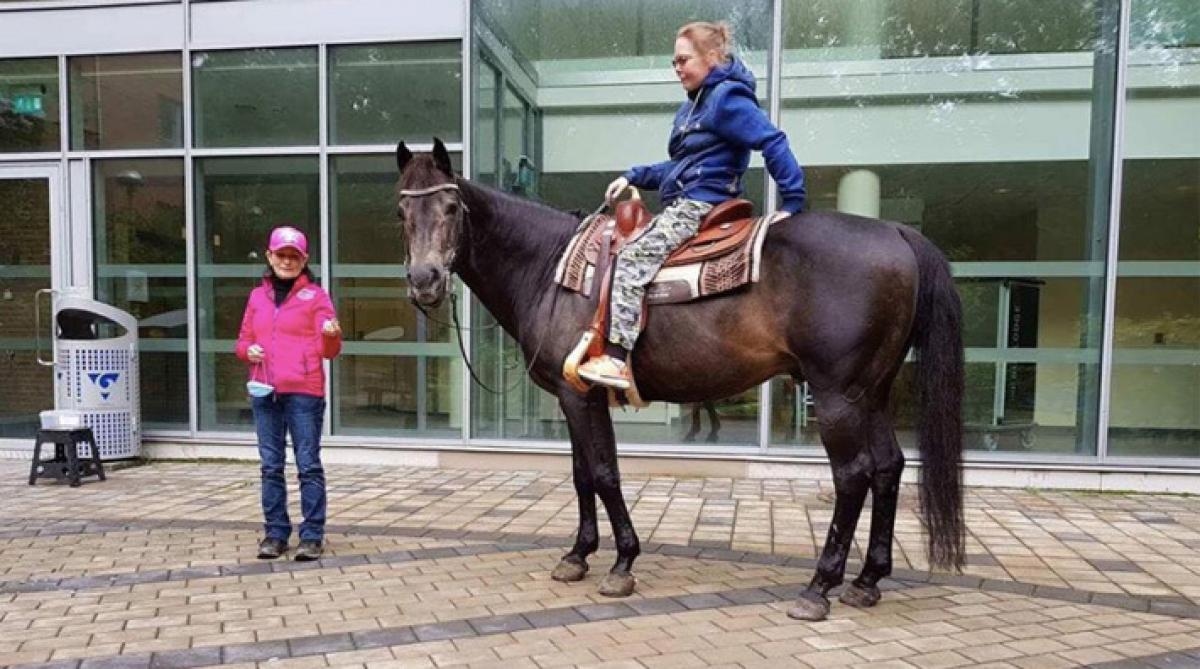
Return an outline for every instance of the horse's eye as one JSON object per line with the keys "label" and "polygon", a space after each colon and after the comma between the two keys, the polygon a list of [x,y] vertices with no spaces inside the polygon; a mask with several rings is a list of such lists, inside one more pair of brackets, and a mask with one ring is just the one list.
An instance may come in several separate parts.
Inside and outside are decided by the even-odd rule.
{"label": "horse's eye", "polygon": [[403,207],[398,207],[396,213],[397,219],[401,221],[405,220],[405,213]]}
{"label": "horse's eye", "polygon": [[456,216],[459,210],[459,204],[455,202],[449,202],[445,207],[445,211],[446,215],[451,216]]}

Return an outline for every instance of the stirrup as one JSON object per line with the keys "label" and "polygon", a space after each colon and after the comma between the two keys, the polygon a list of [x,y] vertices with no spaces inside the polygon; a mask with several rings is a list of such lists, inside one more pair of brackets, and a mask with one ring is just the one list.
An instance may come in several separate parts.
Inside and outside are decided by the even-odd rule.
{"label": "stirrup", "polygon": [[608,356],[590,359],[578,368],[578,375],[582,378],[596,384],[621,390],[628,390],[631,384],[627,365],[619,362]]}

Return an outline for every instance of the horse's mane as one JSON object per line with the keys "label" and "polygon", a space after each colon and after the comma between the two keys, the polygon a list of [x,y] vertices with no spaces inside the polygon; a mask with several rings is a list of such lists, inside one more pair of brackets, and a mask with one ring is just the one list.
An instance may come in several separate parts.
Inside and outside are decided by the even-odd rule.
{"label": "horse's mane", "polygon": [[549,276],[579,223],[580,218],[540,202],[509,193],[475,181],[461,179],[459,183],[473,209],[483,204],[487,211],[473,212],[467,215],[485,215],[494,221],[509,223],[492,225],[489,233],[512,241],[510,248],[528,249],[528,258],[546,258],[545,272],[525,274],[530,282],[539,284],[527,286],[531,289],[538,288],[545,290],[548,286]]}

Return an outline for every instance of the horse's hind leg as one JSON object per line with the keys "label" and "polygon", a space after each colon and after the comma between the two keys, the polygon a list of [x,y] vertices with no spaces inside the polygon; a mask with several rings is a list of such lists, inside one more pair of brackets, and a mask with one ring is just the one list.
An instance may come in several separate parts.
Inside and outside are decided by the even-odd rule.
{"label": "horse's hind leg", "polygon": [[579,525],[573,547],[560,561],[551,574],[552,579],[561,582],[572,582],[582,580],[589,569],[586,558],[598,549],[598,536],[595,492],[592,477],[592,469],[588,460],[590,429],[586,409],[575,405],[584,403],[584,399],[570,391],[559,400],[567,419],[572,448],[572,465],[573,483],[577,494],[579,511]]}
{"label": "horse's hind leg", "polygon": [[861,573],[843,592],[839,599],[842,603],[858,607],[872,607],[880,600],[880,593],[877,583],[892,572],[892,548],[901,477],[905,464],[904,456],[898,445],[890,416],[884,410],[877,410],[871,416],[871,450],[874,456],[875,468],[871,481],[871,489],[873,501],[869,543]]}
{"label": "horse's hind leg", "polygon": [[700,429],[700,416],[701,404],[691,404],[691,425],[689,430],[682,439],[683,442],[693,442]]}
{"label": "horse's hind leg", "polygon": [[[819,403],[825,416],[839,416],[832,424],[821,422],[821,436],[827,453],[830,458],[836,495],[834,513],[830,523],[826,541],[811,582],[800,594],[795,606],[787,612],[790,617],[807,621],[823,620],[828,614],[830,606],[826,593],[843,582],[846,563],[859,517],[870,485],[874,462],[866,440],[866,408],[853,404],[848,404],[838,398],[831,402]],[[840,411],[827,411],[832,403],[840,403]]]}
{"label": "horse's hind leg", "polygon": [[704,406],[710,420],[710,430],[706,440],[711,443],[715,443],[719,441],[718,433],[721,427],[721,422],[713,401],[705,401]]}

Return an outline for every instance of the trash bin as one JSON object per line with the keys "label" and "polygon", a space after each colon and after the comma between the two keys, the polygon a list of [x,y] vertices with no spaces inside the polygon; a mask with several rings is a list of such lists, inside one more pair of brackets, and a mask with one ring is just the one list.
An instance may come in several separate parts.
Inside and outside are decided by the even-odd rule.
{"label": "trash bin", "polygon": [[[83,425],[92,429],[102,460],[132,458],[140,455],[141,435],[140,410],[140,378],[138,362],[137,321],[131,314],[107,304],[68,292],[57,299],[54,308],[56,367],[56,409],[81,413]],[[90,449],[82,449],[80,456],[90,456]]]}

